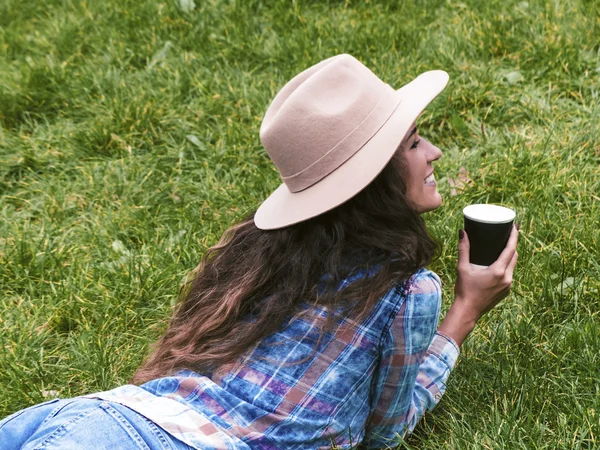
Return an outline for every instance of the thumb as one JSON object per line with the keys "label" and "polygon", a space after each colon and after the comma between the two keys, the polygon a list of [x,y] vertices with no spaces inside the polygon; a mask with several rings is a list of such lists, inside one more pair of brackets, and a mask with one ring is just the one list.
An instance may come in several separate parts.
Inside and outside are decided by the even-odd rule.
{"label": "thumb", "polygon": [[468,267],[470,263],[470,258],[469,253],[470,249],[470,245],[467,233],[461,229],[459,232],[458,255],[458,267]]}

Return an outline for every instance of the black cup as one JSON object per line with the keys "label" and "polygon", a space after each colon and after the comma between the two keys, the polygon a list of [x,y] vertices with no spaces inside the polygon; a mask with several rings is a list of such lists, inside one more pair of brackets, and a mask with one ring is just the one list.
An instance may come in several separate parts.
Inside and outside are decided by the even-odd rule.
{"label": "black cup", "polygon": [[515,212],[511,209],[496,205],[488,204],[476,204],[467,206],[463,209],[464,221],[464,228],[468,236],[470,244],[470,263],[481,266],[489,266],[495,262],[506,246],[512,229],[515,216]]}

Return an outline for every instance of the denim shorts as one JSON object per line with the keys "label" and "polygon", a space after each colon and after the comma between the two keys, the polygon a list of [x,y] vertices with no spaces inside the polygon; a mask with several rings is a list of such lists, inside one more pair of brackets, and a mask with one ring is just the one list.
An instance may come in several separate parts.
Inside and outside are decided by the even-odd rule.
{"label": "denim shorts", "polygon": [[189,446],[176,439],[149,420],[130,409],[117,403],[101,400],[82,398],[62,400],[58,399],[36,405],[18,412],[0,421],[0,450],[53,450],[57,449],[66,450],[100,449],[121,450],[194,450]]}

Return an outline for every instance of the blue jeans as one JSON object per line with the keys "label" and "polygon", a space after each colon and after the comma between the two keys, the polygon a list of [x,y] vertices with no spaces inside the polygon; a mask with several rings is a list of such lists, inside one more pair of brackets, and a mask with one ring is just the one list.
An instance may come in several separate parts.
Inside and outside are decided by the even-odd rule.
{"label": "blue jeans", "polygon": [[85,398],[76,398],[63,400],[56,399],[19,411],[0,422],[0,449],[5,450],[52,450],[56,449],[67,450],[99,449],[140,450],[191,450],[191,447],[176,439],[149,420],[130,409],[117,403]]}

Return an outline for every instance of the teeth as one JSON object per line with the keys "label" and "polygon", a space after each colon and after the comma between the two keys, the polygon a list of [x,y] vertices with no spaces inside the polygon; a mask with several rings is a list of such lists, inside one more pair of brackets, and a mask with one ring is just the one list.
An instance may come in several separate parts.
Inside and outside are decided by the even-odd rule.
{"label": "teeth", "polygon": [[435,179],[433,173],[432,174],[425,178],[424,183],[431,183],[435,181]]}

